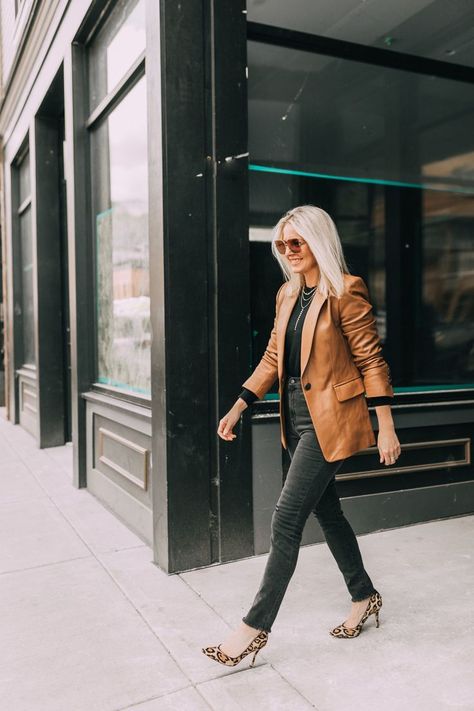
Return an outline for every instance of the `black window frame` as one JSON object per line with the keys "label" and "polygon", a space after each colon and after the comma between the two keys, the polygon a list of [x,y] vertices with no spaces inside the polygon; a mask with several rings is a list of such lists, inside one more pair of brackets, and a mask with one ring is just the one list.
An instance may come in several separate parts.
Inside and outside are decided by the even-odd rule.
{"label": "black window frame", "polygon": [[[133,62],[117,84],[104,96],[93,110],[87,110],[84,129],[87,135],[87,147],[90,156],[91,146],[91,132],[107,119],[113,111],[146,74],[146,58],[147,48],[145,48]],[[98,342],[97,302],[96,281],[93,280],[92,308],[90,308],[90,315],[93,321],[92,336],[92,350],[93,354],[92,371],[93,376],[90,388],[93,391],[117,398],[124,402],[142,406],[151,409],[152,401],[151,391],[148,395],[136,393],[97,381],[98,366],[97,362]],[[83,99],[89,108],[90,90],[88,77],[89,61],[89,49],[103,28],[111,18],[113,11],[113,4],[109,2],[105,12],[99,15],[97,21],[85,29],[87,35],[84,39],[84,68],[86,90]],[[89,218],[91,245],[90,255],[92,273],[96,274],[97,265],[95,243],[95,227],[92,201],[89,200],[90,213]],[[90,193],[92,183],[92,165],[89,159],[87,182]],[[130,13],[140,0],[130,0]]]}
{"label": "black window frame", "polygon": [[[390,363],[393,381],[404,378],[411,367],[403,353],[399,352],[397,344],[401,342],[413,344],[416,324],[412,309],[410,288],[417,277],[417,267],[420,257],[421,246],[417,237],[417,225],[411,225],[411,233],[407,234],[407,221],[403,219],[413,201],[413,196],[407,193],[411,188],[398,188],[386,185],[386,209],[403,216],[390,226],[387,217],[386,251],[387,257],[394,266],[392,277],[387,273],[386,287],[387,323],[392,319],[386,344],[387,359]],[[321,55],[419,74],[429,75],[460,82],[474,84],[474,67],[437,60],[324,36],[252,21],[247,21],[247,41],[272,45],[278,47],[299,50]],[[416,386],[399,386],[405,389],[395,391],[395,403],[392,408],[402,408],[410,404],[430,401],[435,398],[436,403],[466,400],[474,394],[474,384],[457,384],[421,389]],[[404,273],[405,288],[402,289],[396,271],[403,259],[403,247],[408,241],[419,250],[410,266],[409,272]],[[255,402],[253,406],[259,412],[273,411],[273,398]],[[410,349],[405,347],[404,354]]]}
{"label": "black window frame", "polygon": [[[30,235],[32,254],[32,274],[33,282],[32,286],[33,312],[34,322],[36,318],[34,311],[35,307],[35,280],[36,264],[32,218],[33,200],[32,166],[31,161],[32,153],[30,149],[30,133],[28,132],[22,143],[11,164],[12,199],[13,239],[14,258],[13,295],[15,305],[19,299],[23,305],[22,281],[21,272],[23,268],[23,252],[21,242],[21,220],[29,209],[31,214]],[[14,336],[14,368],[15,378],[19,370],[29,371],[36,376],[37,370],[36,326],[33,321],[33,348],[35,352],[35,363],[29,363],[25,360],[23,307],[21,313],[14,316],[15,321]],[[25,159],[29,159],[29,194],[23,197],[21,196],[20,177],[21,167]]]}

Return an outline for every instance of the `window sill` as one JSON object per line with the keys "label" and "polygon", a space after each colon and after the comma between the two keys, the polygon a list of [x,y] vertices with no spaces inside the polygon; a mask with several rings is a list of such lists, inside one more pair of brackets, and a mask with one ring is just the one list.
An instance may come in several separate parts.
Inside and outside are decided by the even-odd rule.
{"label": "window sill", "polygon": [[150,400],[141,403],[134,399],[133,401],[128,397],[114,395],[103,390],[94,390],[82,393],[82,398],[87,401],[96,404],[101,404],[116,410],[133,414],[146,420],[151,420],[152,413]]}

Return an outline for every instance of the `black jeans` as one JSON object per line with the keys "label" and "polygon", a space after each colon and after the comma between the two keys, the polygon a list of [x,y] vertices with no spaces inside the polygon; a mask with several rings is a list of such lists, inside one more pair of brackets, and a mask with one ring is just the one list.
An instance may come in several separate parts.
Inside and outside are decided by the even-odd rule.
{"label": "black jeans", "polygon": [[262,581],[249,612],[241,619],[255,629],[270,631],[296,566],[304,526],[310,513],[314,513],[324,533],[327,544],[343,576],[352,601],[359,601],[367,598],[376,591],[364,567],[357,539],[350,524],[343,514],[336,489],[335,476],[344,459],[328,463],[323,456],[308,409],[299,377],[288,377],[284,383],[283,398],[287,443],[291,461],[282,490],[272,516],[270,549]]}

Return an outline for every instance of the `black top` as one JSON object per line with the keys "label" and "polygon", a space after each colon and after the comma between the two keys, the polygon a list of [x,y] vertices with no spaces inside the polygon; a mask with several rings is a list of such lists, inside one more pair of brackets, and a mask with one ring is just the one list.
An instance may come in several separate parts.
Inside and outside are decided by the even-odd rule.
{"label": "black top", "polygon": [[[284,362],[284,372],[289,376],[300,377],[301,337],[303,324],[312,299],[303,301],[304,307],[302,312],[301,307],[301,296],[299,296],[295,304],[289,319],[285,335]],[[378,396],[380,397],[366,398],[368,406],[376,406],[380,405],[391,404],[394,398],[390,396]],[[249,405],[258,399],[254,393],[246,388],[238,395]],[[305,288],[305,293],[312,293],[311,289]]]}
{"label": "black top", "polygon": [[[304,288],[304,294],[309,293],[311,297],[305,298],[301,303],[301,291],[290,315],[285,335],[284,362],[284,372],[290,376],[300,377],[301,373],[300,365],[301,353],[301,340],[303,324],[315,291]],[[300,308],[303,302],[304,309]]]}

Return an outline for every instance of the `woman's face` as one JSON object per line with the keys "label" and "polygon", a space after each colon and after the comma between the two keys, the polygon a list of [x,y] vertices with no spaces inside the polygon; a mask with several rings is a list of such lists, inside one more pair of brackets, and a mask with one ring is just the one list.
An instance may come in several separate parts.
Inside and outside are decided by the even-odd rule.
{"label": "woman's face", "polygon": [[299,273],[306,274],[314,271],[317,266],[317,262],[307,243],[304,240],[295,230],[288,222],[283,229],[282,240],[287,241],[290,239],[297,239],[303,242],[300,252],[293,253],[287,245],[285,255],[289,262],[290,262],[293,273]]}

